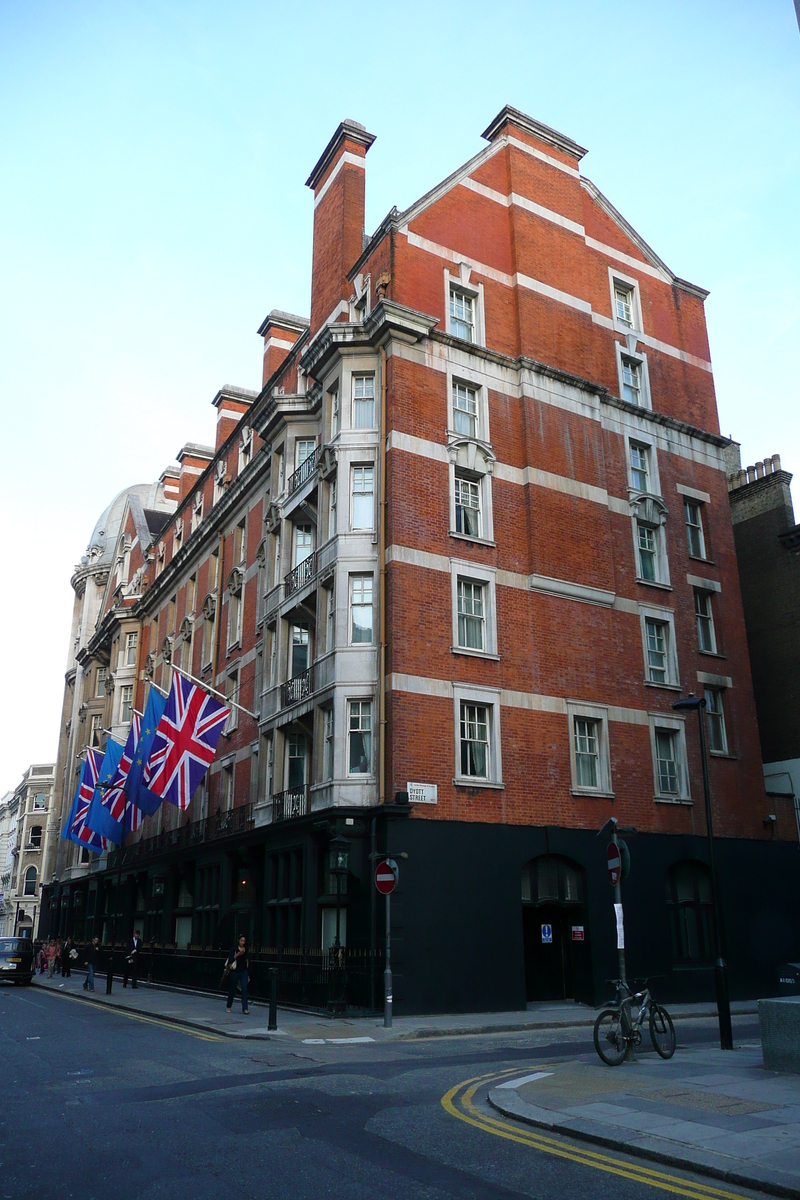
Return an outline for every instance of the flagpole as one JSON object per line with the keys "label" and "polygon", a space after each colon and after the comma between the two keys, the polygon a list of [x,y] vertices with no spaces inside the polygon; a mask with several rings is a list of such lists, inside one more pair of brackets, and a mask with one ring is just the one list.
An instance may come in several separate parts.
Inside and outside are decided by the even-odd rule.
{"label": "flagpole", "polygon": [[256,721],[260,719],[258,714],[253,712],[226,696],[218,690],[202,680],[197,678],[173,664],[173,670],[203,688],[219,697],[226,705],[238,709]]}

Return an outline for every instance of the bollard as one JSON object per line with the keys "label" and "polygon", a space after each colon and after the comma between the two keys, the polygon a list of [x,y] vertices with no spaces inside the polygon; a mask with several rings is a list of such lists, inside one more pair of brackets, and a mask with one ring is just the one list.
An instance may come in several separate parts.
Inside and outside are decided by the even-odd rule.
{"label": "bollard", "polygon": [[270,968],[270,995],[269,1014],[268,1031],[277,1031],[277,1002],[278,980],[278,968]]}

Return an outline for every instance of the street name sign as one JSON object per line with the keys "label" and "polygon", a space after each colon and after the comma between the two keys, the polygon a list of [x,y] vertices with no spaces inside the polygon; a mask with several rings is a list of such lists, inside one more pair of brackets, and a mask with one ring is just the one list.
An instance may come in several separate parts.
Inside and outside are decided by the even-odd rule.
{"label": "street name sign", "polygon": [[410,803],[438,804],[438,785],[429,783],[411,782],[407,782],[407,790]]}

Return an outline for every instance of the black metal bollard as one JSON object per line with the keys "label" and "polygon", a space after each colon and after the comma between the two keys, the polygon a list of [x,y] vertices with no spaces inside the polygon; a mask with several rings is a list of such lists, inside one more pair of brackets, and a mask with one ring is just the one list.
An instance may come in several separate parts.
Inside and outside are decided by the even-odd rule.
{"label": "black metal bollard", "polygon": [[277,1030],[277,1003],[278,981],[278,968],[270,968],[269,972],[270,976],[270,997],[269,1014],[268,1031]]}
{"label": "black metal bollard", "polygon": [[106,988],[106,994],[112,994],[113,972],[114,967],[113,960],[113,952],[110,951],[108,957]]}
{"label": "black metal bollard", "polygon": [[721,955],[715,962],[715,980],[718,1011],[718,1018],[720,1033],[720,1047],[724,1050],[733,1050],[733,1040],[729,994],[727,965]]}

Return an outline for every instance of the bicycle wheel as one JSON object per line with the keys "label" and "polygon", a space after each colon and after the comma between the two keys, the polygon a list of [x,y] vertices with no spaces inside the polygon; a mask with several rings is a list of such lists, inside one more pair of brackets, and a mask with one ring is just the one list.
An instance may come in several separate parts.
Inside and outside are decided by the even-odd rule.
{"label": "bicycle wheel", "polygon": [[673,1056],[676,1046],[676,1037],[673,1022],[667,1010],[662,1006],[652,1004],[650,1011],[650,1017],[649,1021],[651,1038],[656,1051],[663,1059],[668,1059]]}
{"label": "bicycle wheel", "polygon": [[593,1034],[595,1048],[602,1061],[610,1066],[619,1065],[624,1059],[627,1047],[626,1040],[622,1030],[620,1012],[614,1009],[604,1009],[598,1016],[595,1022]]}

